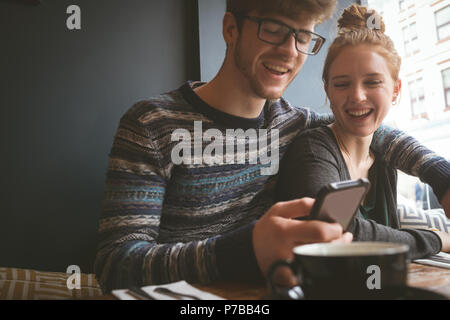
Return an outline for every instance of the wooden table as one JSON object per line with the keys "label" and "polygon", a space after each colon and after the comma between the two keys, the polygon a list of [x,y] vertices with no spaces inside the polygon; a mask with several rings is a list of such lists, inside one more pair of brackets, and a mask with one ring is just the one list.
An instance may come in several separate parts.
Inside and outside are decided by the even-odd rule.
{"label": "wooden table", "polygon": [[[408,279],[408,285],[415,287],[422,288],[437,292],[446,295],[450,300],[450,269],[447,269],[411,263],[409,266]],[[211,285],[202,285],[194,284],[198,289],[206,291],[229,300],[259,300],[268,295],[267,288],[263,285],[240,284],[232,283],[218,283]],[[114,299],[113,295],[108,295],[98,298],[102,299]]]}
{"label": "wooden table", "polygon": [[426,289],[437,292],[446,296],[450,299],[450,269],[447,269],[429,266],[413,263],[409,264],[408,280],[408,284],[413,287],[416,287]]}
{"label": "wooden table", "polygon": [[[412,263],[409,265],[408,278],[408,285],[414,287],[426,289],[437,292],[446,296],[450,299],[450,269],[447,269]],[[258,300],[268,295],[267,287],[254,285],[236,284],[214,284],[216,285],[208,286],[196,285],[194,286],[200,289],[209,292],[230,300]]]}

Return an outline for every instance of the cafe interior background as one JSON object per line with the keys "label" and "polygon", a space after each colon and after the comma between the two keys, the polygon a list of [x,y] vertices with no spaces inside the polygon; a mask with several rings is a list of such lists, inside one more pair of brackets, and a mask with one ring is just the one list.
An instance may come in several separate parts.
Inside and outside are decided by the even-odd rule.
{"label": "cafe interior background", "polygon": [[[225,46],[221,37],[221,25],[226,0],[131,0],[76,0],[0,0],[0,69],[2,145],[7,147],[2,156],[2,192],[0,234],[0,267],[22,268],[64,273],[69,265],[78,265],[83,273],[92,273],[97,241],[98,218],[100,213],[108,156],[121,115],[135,102],[177,88],[190,79],[211,80],[223,61]],[[388,31],[403,59],[401,78],[403,82],[400,104],[394,107],[386,122],[412,135],[434,151],[450,160],[450,17],[450,0],[370,0],[361,2],[383,14]],[[336,21],[341,11],[355,1],[339,0],[337,12],[331,20],[319,26],[316,31],[328,38],[324,48],[317,56],[309,57],[301,73],[286,92],[285,97],[296,105],[308,107],[317,112],[329,112],[320,75],[327,48],[335,34]],[[420,208],[432,208],[438,205],[431,190],[414,178],[401,174],[399,182],[399,195]],[[81,12],[81,29],[71,31],[66,24],[69,15],[66,10],[71,5],[77,5]]]}

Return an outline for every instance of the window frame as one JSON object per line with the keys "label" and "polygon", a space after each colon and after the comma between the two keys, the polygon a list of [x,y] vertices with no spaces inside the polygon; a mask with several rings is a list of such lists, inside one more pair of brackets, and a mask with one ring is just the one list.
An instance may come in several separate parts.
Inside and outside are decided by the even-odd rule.
{"label": "window frame", "polygon": [[447,37],[441,39],[440,37],[439,30],[444,27],[448,27],[449,24],[450,26],[450,19],[444,23],[439,25],[438,25],[437,21],[437,17],[438,13],[443,11],[444,10],[450,10],[450,5],[448,5],[444,7],[439,9],[434,12],[434,16],[436,29],[436,34],[437,40],[438,42],[448,40],[446,39],[450,39],[450,35],[447,35]]}
{"label": "window frame", "polygon": [[[427,118],[428,116],[425,107],[420,108],[421,112],[416,112],[419,106],[420,100],[422,105],[422,106],[426,106],[425,101],[425,90],[423,74],[409,79],[408,84],[408,88],[410,97],[411,119],[414,120],[421,118]],[[422,94],[420,95],[416,92],[420,91],[417,89],[422,89],[421,92]]]}
{"label": "window frame", "polygon": [[[420,50],[418,40],[417,23],[418,22],[414,21],[409,23],[408,23],[403,26],[402,29],[403,42],[405,54],[406,57],[413,55],[421,51]],[[413,35],[411,31],[411,30],[415,31]],[[410,50],[406,49],[410,46]]]}
{"label": "window frame", "polygon": [[450,111],[450,81],[449,79],[448,87],[446,87],[445,78],[444,73],[448,72],[448,78],[450,79],[450,67],[448,67],[446,68],[441,70],[442,81],[443,87],[444,100],[445,104],[444,111]]}

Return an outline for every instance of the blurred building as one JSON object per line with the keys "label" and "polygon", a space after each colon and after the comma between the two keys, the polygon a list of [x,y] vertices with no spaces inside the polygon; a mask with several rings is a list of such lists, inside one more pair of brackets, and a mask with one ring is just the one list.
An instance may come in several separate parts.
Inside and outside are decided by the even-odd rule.
{"label": "blurred building", "polygon": [[[394,42],[397,50],[402,58],[402,66],[400,74],[402,81],[402,90],[399,104],[392,108],[385,122],[409,133],[429,148],[450,160],[450,0],[366,0],[361,3],[381,13],[386,26],[386,32]],[[410,198],[414,199],[416,179],[400,175],[399,184],[399,191]]]}
{"label": "blurred building", "polygon": [[450,0],[366,0],[364,4],[376,10],[382,15],[386,25],[386,32],[393,40],[402,59],[402,67],[400,75],[403,86],[399,105],[393,107],[386,121],[411,134],[431,149],[450,159],[450,18]]}

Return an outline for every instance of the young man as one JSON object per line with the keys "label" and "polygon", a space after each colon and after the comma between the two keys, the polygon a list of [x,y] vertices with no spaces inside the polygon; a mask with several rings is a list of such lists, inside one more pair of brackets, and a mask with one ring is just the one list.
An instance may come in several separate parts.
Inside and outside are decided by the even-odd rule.
{"label": "young man", "polygon": [[[329,17],[335,6],[335,1],[299,0],[227,0],[227,12],[223,20],[223,36],[227,46],[226,59],[216,77],[210,83],[189,82],[179,89],[150,100],[137,103],[122,117],[111,152],[106,184],[105,200],[99,228],[100,239],[95,266],[96,275],[104,291],[136,285],[145,285],[183,280],[205,283],[218,280],[262,280],[273,260],[291,258],[292,248],[298,244],[317,242],[351,242],[352,234],[344,233],[340,225],[314,221],[298,221],[291,218],[308,214],[315,200],[307,198],[274,204],[273,197],[278,162],[295,136],[303,129],[329,123],[328,115],[321,117],[305,109],[292,107],[281,95],[300,70],[309,54],[316,54],[324,40],[313,32],[316,24]],[[431,185],[442,199],[449,199],[448,187],[449,163],[420,146],[412,139],[395,130],[382,128],[374,139],[374,148],[386,154],[386,162],[408,172],[416,174]]]}

